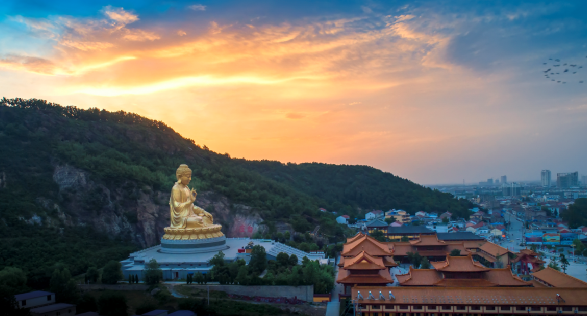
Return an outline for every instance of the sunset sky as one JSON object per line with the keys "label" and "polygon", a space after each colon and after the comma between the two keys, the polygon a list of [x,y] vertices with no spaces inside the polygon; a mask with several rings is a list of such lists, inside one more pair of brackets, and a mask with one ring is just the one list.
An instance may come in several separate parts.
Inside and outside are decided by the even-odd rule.
{"label": "sunset sky", "polygon": [[[587,175],[587,1],[355,1],[333,2],[309,1],[95,1],[5,1],[0,1],[0,97],[39,98],[66,105],[128,111],[163,121],[183,135],[218,152],[249,159],[370,165],[423,184],[473,182],[506,175],[511,181],[539,179],[540,169],[550,169],[553,173],[575,171]],[[558,63],[556,81],[545,77],[545,70]]]}

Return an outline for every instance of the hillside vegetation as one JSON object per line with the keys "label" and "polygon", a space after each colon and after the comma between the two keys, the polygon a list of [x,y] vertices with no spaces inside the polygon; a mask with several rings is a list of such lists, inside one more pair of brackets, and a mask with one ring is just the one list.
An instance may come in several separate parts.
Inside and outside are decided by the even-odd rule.
{"label": "hillside vegetation", "polygon": [[[190,139],[184,138],[164,123],[121,111],[111,112],[94,108],[85,110],[70,106],[62,106],[42,100],[4,99],[0,101],[0,227],[0,269],[4,266],[24,266],[29,273],[34,270],[42,274],[45,268],[59,262],[69,265],[73,274],[84,272],[88,265],[99,255],[104,259],[121,259],[134,247],[129,236],[118,235],[116,241],[91,227],[84,228],[85,233],[79,233],[79,227],[65,223],[62,212],[74,219],[83,211],[99,218],[108,207],[128,217],[128,225],[137,225],[137,215],[125,213],[125,204],[135,203],[142,195],[148,195],[160,205],[165,205],[168,201],[158,199],[157,192],[168,192],[175,181],[175,171],[179,164],[187,163],[194,172],[191,185],[200,191],[212,191],[227,197],[231,202],[249,206],[260,215],[268,229],[274,230],[277,222],[288,222],[298,232],[310,231],[318,224],[331,242],[344,239],[344,228],[335,222],[335,215],[318,211],[320,207],[361,218],[367,210],[401,208],[411,213],[421,210],[442,212],[447,210],[459,216],[467,216],[470,205],[455,200],[450,196],[367,166],[343,166],[313,163],[305,164],[284,164],[273,161],[251,161],[231,158],[229,154],[216,153]],[[61,189],[53,179],[56,166],[71,165],[89,174],[92,181],[113,188],[119,188],[127,198],[112,207],[102,191],[78,191],[74,188]],[[85,202],[75,208],[69,206],[73,196]],[[79,236],[71,247],[61,247],[74,236]],[[43,201],[52,201],[57,207],[48,208]],[[25,252],[36,253],[35,260],[31,261]],[[30,229],[23,228],[23,220],[30,221]]]}

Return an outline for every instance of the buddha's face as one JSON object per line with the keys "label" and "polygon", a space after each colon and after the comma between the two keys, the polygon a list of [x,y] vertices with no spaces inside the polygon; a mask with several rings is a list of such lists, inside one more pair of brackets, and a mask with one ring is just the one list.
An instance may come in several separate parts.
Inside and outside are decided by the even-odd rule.
{"label": "buddha's face", "polygon": [[191,173],[183,173],[185,174],[181,174],[179,179],[180,183],[184,185],[188,185],[191,180]]}

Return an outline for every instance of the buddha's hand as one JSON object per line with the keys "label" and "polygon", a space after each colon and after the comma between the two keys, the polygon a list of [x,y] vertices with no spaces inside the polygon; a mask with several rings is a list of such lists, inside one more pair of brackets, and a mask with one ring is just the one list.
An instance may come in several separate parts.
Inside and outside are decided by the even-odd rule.
{"label": "buddha's hand", "polygon": [[195,202],[196,200],[197,195],[197,191],[193,188],[192,187],[190,194],[191,192],[190,196],[190,200],[191,202]]}

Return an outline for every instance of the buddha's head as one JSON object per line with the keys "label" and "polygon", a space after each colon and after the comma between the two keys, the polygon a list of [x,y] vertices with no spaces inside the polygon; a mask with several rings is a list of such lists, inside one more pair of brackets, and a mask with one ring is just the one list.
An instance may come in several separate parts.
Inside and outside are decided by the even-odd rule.
{"label": "buddha's head", "polygon": [[178,169],[177,168],[176,175],[178,180],[178,184],[180,183],[184,185],[188,185],[191,180],[192,170],[185,164],[181,164]]}

